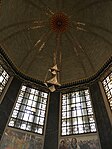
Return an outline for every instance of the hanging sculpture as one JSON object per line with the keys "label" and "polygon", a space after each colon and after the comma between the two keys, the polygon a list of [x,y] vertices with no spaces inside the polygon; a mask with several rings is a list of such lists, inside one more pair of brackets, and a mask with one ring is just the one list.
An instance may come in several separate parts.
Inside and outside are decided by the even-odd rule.
{"label": "hanging sculpture", "polygon": [[[48,70],[50,72],[47,72],[51,74],[51,78],[49,80],[45,80],[45,85],[48,86],[49,90],[52,92],[54,92],[56,90],[56,86],[60,86],[61,84],[59,82],[59,70],[57,66],[57,64],[55,65]],[[47,75],[47,77],[48,77],[48,76]]]}

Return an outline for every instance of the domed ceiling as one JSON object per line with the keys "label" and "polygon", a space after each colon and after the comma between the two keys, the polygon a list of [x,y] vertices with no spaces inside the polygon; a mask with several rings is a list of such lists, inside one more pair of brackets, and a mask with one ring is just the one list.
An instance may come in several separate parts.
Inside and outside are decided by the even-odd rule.
{"label": "domed ceiling", "polygon": [[0,14],[0,45],[6,54],[17,70],[27,76],[37,80],[44,81],[49,68],[57,64],[59,70],[60,79],[62,85],[67,83],[85,79],[90,77],[97,73],[103,66],[112,56],[112,0],[4,0],[1,1]]}

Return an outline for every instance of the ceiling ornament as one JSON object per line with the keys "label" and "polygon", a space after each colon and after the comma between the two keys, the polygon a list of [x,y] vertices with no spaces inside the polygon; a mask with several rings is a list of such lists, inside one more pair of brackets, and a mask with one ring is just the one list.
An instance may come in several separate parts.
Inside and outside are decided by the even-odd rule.
{"label": "ceiling ornament", "polygon": [[51,17],[50,21],[50,25],[52,30],[53,31],[57,33],[61,33],[65,32],[68,28],[69,24],[69,19],[67,15],[62,12],[60,12],[55,14]]}

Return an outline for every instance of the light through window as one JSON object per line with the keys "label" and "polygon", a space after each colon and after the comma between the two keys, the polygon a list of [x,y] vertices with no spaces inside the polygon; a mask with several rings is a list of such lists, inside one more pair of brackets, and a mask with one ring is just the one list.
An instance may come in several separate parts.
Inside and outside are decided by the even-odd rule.
{"label": "light through window", "polygon": [[62,96],[62,128],[61,134],[64,135],[80,134],[83,133],[96,132],[95,122],[94,118],[93,113],[91,102],[89,92],[88,90],[84,90],[80,91],[64,94]]}
{"label": "light through window", "polygon": [[112,110],[112,73],[111,73],[103,80],[102,84],[103,82],[103,86],[108,99],[111,110]]}
{"label": "light through window", "polygon": [[31,88],[26,86],[22,86],[20,93],[18,97],[17,102],[13,111],[9,124],[10,127],[14,127],[25,130],[41,134],[43,133],[44,122],[45,120],[46,109],[48,94],[44,92],[39,91],[36,89]]}
{"label": "light through window", "polygon": [[0,64],[0,96],[7,83],[9,79],[9,75],[8,74]]}

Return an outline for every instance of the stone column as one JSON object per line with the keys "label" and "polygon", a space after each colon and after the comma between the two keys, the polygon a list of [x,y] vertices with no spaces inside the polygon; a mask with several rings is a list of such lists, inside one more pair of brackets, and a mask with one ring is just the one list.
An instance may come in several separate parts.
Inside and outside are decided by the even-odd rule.
{"label": "stone column", "polygon": [[94,111],[95,114],[97,127],[100,139],[100,141],[102,149],[112,149],[112,126],[107,112],[104,101],[98,82],[95,82],[91,84],[90,87],[90,92],[92,100]]}
{"label": "stone column", "polygon": [[0,105],[0,141],[2,136],[8,121],[10,115],[12,110],[17,97],[18,92],[21,86],[21,81],[15,77],[14,77],[5,95],[4,96],[4,97]]}
{"label": "stone column", "polygon": [[58,140],[59,124],[59,115],[60,99],[60,92],[52,92],[54,93],[50,93],[50,98],[48,110],[48,114],[46,127],[45,138],[44,145],[44,149],[58,149]]}

